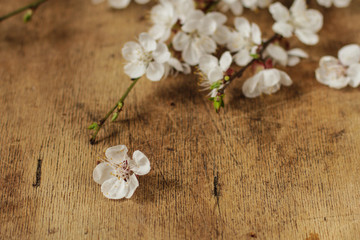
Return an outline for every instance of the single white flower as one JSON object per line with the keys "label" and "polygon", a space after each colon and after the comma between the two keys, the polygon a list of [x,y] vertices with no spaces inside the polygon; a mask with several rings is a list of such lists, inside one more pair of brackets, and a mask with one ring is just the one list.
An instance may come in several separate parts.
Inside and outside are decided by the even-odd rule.
{"label": "single white flower", "polygon": [[[216,12],[212,12],[205,15],[202,11],[198,10],[194,10],[186,18],[182,27],[182,31],[177,32],[172,41],[173,46],[175,50],[182,52],[182,57],[184,61],[192,66],[198,64],[200,57],[204,54],[214,53],[217,47],[216,43],[213,39],[219,40],[218,37],[222,33],[227,31],[222,27],[226,20],[226,16],[222,14]],[[228,36],[223,36],[224,38]]]}
{"label": "single white flower", "polygon": [[139,36],[139,43],[131,41],[126,43],[122,50],[122,55],[129,63],[126,64],[124,68],[124,72],[132,79],[140,77],[146,73],[147,78],[152,81],[159,81],[163,77],[165,70],[164,65],[170,58],[170,53],[167,47],[164,43],[158,43],[147,33],[141,33]]}
{"label": "single white flower", "polygon": [[259,96],[263,93],[267,94],[271,94],[276,92],[280,89],[281,85],[288,86],[292,85],[292,81],[288,74],[284,72],[274,68],[266,69],[260,71],[250,78],[245,81],[242,87],[242,90],[245,96],[249,98],[254,98]]}
{"label": "single white flower", "polygon": [[147,157],[141,152],[137,150],[133,154],[133,159],[129,158],[127,154],[128,150],[126,146],[122,145],[112,147],[108,148],[105,153],[106,157],[106,161],[99,164],[95,167],[93,174],[93,178],[96,183],[101,184],[101,190],[105,197],[112,199],[131,198],[136,189],[140,185],[135,175],[143,175],[147,174],[150,170],[150,163]]}
{"label": "single white flower", "polygon": [[[117,9],[121,9],[126,8],[129,4],[131,0],[108,0],[108,3],[110,7]],[[136,3],[141,4],[145,4],[149,2],[151,0],[135,0]],[[105,0],[92,0],[93,3],[96,4],[103,2]]]}
{"label": "single white flower", "polygon": [[[215,56],[207,54],[203,55],[200,59],[199,64],[199,68],[201,72],[201,86],[206,90],[212,89],[211,90],[210,94],[211,98],[216,96],[217,92],[223,85],[223,83],[218,81],[222,81],[226,75],[227,77],[227,72],[232,62],[232,57],[229,51],[227,51],[222,54],[219,61]],[[211,89],[213,84],[218,82],[219,86],[215,88]]]}
{"label": "single white flower", "polygon": [[283,47],[278,44],[269,44],[264,53],[264,56],[268,56],[273,59],[273,63],[278,63],[283,66],[293,66],[297,65],[300,61],[301,58],[308,58],[308,54],[301,49],[297,48],[286,50]]}
{"label": "single white flower", "polygon": [[355,44],[351,44],[345,46],[339,50],[338,55],[338,59],[334,57],[330,56],[325,56],[321,58],[319,63],[319,67],[316,71],[316,78],[319,82],[328,86],[332,88],[338,89],[343,88],[349,85],[352,87],[358,87],[360,84],[360,46]]}
{"label": "single white flower", "polygon": [[232,32],[229,40],[227,45],[228,49],[232,52],[238,52],[234,56],[234,60],[236,64],[240,66],[244,66],[250,62],[254,58],[250,55],[256,53],[258,46],[262,44],[261,37],[261,33],[260,29],[257,24],[253,23],[251,25],[246,18],[241,17],[237,17],[234,21],[234,25],[236,30]]}
{"label": "single white flower", "polygon": [[314,45],[318,43],[319,39],[317,32],[322,28],[323,24],[323,18],[322,14],[318,11],[313,9],[307,9],[305,0],[295,0],[289,11],[285,6],[278,2],[270,5],[269,10],[276,22],[273,24],[272,29],[277,33],[281,35],[286,38],[292,37],[293,32],[302,43],[309,45]]}
{"label": "single white flower", "polygon": [[332,3],[335,7],[341,8],[348,7],[350,5],[351,1],[352,0],[317,0],[318,4],[322,5],[323,6],[328,8],[331,7]]}

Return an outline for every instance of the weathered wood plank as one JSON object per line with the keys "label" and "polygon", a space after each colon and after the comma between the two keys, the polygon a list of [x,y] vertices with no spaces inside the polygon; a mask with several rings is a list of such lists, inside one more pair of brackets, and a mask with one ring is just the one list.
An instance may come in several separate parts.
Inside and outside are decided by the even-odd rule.
{"label": "weathered wood plank", "polygon": [[[321,56],[336,53],[341,46],[352,42],[360,43],[359,18],[360,0],[353,0],[351,7],[344,9],[322,9],[326,22],[320,34],[321,42],[315,47],[304,47],[312,56],[297,67],[288,70],[295,84],[273,95],[254,99],[245,99],[240,92],[242,80],[237,81],[229,90],[224,111],[216,115],[203,93],[199,93],[195,77],[179,77],[155,83],[142,79],[129,98],[118,122],[106,126],[99,136],[101,140],[96,146],[89,145],[86,127],[91,121],[98,120],[130,83],[123,74],[120,50],[124,43],[149,27],[142,14],[148,10],[148,6],[131,5],[126,11],[113,11],[103,5],[93,6],[89,0],[77,1],[50,1],[42,6],[29,24],[22,24],[20,16],[10,19],[0,24],[0,102],[0,125],[1,137],[0,160],[0,239],[29,239],[51,238],[60,239],[184,239],[359,239],[360,233],[360,163],[359,159],[360,119],[360,101],[359,89],[332,90],[317,83],[314,78],[314,71]],[[98,186],[92,181],[92,172],[99,155],[106,147],[123,143],[132,151],[139,149],[148,155],[153,166],[149,175],[139,178],[140,186],[130,201],[111,201],[103,197]],[[271,16],[261,9],[258,14],[246,13],[247,17],[261,25],[265,36],[271,36]],[[1,0],[0,15],[22,5],[27,1],[12,2]]]}

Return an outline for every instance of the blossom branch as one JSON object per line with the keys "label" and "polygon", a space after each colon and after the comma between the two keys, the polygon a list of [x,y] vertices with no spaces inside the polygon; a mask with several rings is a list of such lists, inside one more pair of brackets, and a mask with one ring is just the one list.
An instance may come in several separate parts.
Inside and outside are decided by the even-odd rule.
{"label": "blossom branch", "polygon": [[94,133],[93,133],[91,138],[90,141],[91,144],[95,144],[95,142],[97,135],[101,128],[112,113],[116,110],[111,120],[114,121],[115,121],[118,116],[119,113],[122,109],[124,105],[124,102],[126,98],[130,92],[133,88],[140,78],[135,78],[137,79],[132,79],[133,81],[122,96],[106,115],[97,123],[96,122],[90,125],[88,128],[94,130]]}
{"label": "blossom branch", "polygon": [[[0,22],[4,20],[20,13],[29,9],[30,10],[34,11],[35,10],[42,4],[46,2],[48,0],[38,0],[34,2],[20,8],[5,15],[0,17]],[[26,21],[30,20],[31,16],[31,14],[25,18],[24,17],[24,21]]]}
{"label": "blossom branch", "polygon": [[220,95],[224,94],[225,89],[237,78],[238,78],[242,77],[243,73],[256,61],[259,60],[257,59],[263,60],[263,54],[267,47],[276,40],[282,38],[280,34],[275,33],[275,34],[261,45],[258,52],[259,58],[254,58],[246,65],[237,72],[232,75],[227,81],[224,81],[224,85],[220,90],[219,88],[218,94]]}

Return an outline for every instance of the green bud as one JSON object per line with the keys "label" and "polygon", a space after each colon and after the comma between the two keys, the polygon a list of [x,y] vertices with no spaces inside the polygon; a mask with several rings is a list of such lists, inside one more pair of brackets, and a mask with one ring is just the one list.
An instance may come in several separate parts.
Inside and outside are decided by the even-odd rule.
{"label": "green bud", "polygon": [[95,129],[99,127],[98,125],[99,124],[95,122],[93,123],[89,126],[88,125],[88,129]]}
{"label": "green bud", "polygon": [[250,54],[251,57],[255,59],[259,59],[260,57],[260,55],[256,53],[254,54]]}
{"label": "green bud", "polygon": [[119,102],[117,108],[119,111],[122,109],[123,105],[123,103],[121,102]]}
{"label": "green bud", "polygon": [[115,112],[112,117],[111,121],[114,122],[117,118],[119,114],[118,112]]}
{"label": "green bud", "polygon": [[214,107],[217,112],[219,110],[221,106],[221,103],[218,101],[214,101]]}
{"label": "green bud", "polygon": [[219,88],[221,86],[221,82],[220,81],[216,81],[218,82],[213,83],[210,87],[211,90]]}
{"label": "green bud", "polygon": [[23,21],[26,23],[30,21],[32,17],[33,13],[34,12],[30,9],[28,10],[27,10],[23,17]]}

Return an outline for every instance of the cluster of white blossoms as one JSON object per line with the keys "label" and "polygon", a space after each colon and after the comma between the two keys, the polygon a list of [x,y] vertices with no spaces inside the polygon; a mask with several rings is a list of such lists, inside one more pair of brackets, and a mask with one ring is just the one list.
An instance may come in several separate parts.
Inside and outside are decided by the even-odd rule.
{"label": "cluster of white blossoms", "polygon": [[95,167],[93,174],[93,178],[96,183],[101,184],[101,190],[105,197],[112,199],[131,198],[136,189],[140,185],[135,175],[146,175],[150,170],[150,163],[147,157],[143,153],[137,150],[133,154],[132,160],[127,154],[128,150],[126,146],[122,145],[118,145],[107,149],[105,153],[106,159]]}
{"label": "cluster of white blossoms", "polygon": [[[299,48],[289,48],[289,38],[294,35],[303,43],[307,45],[316,45],[319,41],[318,33],[323,25],[323,16],[318,10],[308,9],[305,0],[295,0],[289,9],[279,2],[274,2],[270,0],[225,0],[219,1],[173,0],[161,0],[150,10],[150,20],[152,25],[148,32],[139,34],[138,42],[127,42],[122,50],[123,56],[127,62],[124,68],[126,74],[133,80],[145,75],[149,80],[158,81],[170,74],[182,73],[187,74],[193,70],[200,75],[200,86],[209,91],[210,98],[215,101],[224,94],[224,90],[233,79],[243,75],[237,73],[235,64],[241,67],[240,71],[252,66],[253,76],[245,81],[242,90],[246,97],[256,97],[262,94],[272,94],[279,90],[281,85],[288,86],[292,84],[292,80],[286,72],[276,69],[276,65],[287,66],[294,66],[299,63],[302,58],[308,58],[308,54]],[[245,17],[235,17],[231,27],[226,15],[214,9],[230,10],[237,15],[242,13],[244,7],[254,10],[267,7],[275,22],[272,27],[275,34],[272,38],[264,39],[258,24],[249,22]],[[333,4],[338,7],[349,6],[350,0],[318,0],[319,3],[328,7]],[[329,59],[325,58],[321,63],[321,67],[317,72],[317,76],[324,76],[326,71],[321,69],[329,64]],[[108,0],[112,4],[126,6],[130,0]],[[347,71],[352,72],[355,67],[342,65]],[[146,0],[136,0],[140,3],[146,3]],[[354,85],[351,81],[347,84]]]}
{"label": "cluster of white blossoms", "polygon": [[276,22],[274,24],[272,28],[276,33],[280,34],[284,37],[287,38],[291,37],[294,33],[299,40],[305,44],[310,45],[314,45],[318,43],[319,39],[317,32],[322,28],[323,24],[323,18],[322,14],[318,11],[313,9],[307,9],[306,2],[303,0],[295,0],[293,4],[289,10],[279,2],[270,5],[269,10],[273,17]]}
{"label": "cluster of white blossoms", "polygon": [[332,88],[338,89],[343,88],[349,85],[354,88],[360,86],[360,46],[356,44],[351,44],[345,46],[339,50],[338,54],[338,58],[331,56],[325,56],[320,59],[319,67],[316,71],[316,78],[319,82],[328,86]]}

